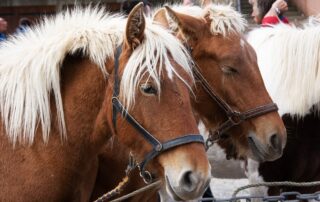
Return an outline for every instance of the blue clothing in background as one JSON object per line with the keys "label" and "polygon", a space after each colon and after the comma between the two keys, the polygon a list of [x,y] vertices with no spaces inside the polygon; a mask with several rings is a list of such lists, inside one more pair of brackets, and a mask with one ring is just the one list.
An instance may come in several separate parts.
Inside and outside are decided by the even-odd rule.
{"label": "blue clothing in background", "polygon": [[7,38],[6,34],[2,33],[0,33],[0,42],[6,40]]}

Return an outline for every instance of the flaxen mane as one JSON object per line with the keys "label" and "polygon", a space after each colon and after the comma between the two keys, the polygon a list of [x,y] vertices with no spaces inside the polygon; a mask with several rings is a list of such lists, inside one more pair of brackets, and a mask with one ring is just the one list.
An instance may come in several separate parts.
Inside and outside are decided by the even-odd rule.
{"label": "flaxen mane", "polygon": [[278,104],[281,114],[288,113],[303,116],[307,114],[313,105],[319,108],[320,92],[320,62],[320,26],[307,25],[304,29],[281,24],[273,27],[261,28],[251,31],[248,36],[248,40],[257,52],[259,66],[266,86],[273,100]]}
{"label": "flaxen mane", "polygon": [[[46,18],[39,24],[24,34],[13,37],[1,44],[0,51],[0,103],[1,117],[8,135],[13,144],[17,142],[32,144],[34,140],[35,130],[40,122],[44,142],[48,142],[51,125],[50,106],[50,94],[54,95],[62,139],[66,137],[66,129],[60,87],[60,69],[65,56],[80,51],[94,63],[95,63],[104,75],[108,76],[104,66],[107,59],[113,57],[115,48],[123,43],[126,21],[123,17],[106,13],[104,9],[93,8],[77,9],[59,14],[53,18]],[[160,74],[165,70],[171,79],[175,75],[181,79],[170,62],[169,55],[191,76],[190,59],[186,51],[177,39],[158,26],[147,23],[144,42],[134,52],[128,63],[129,68],[125,68],[121,85],[122,95],[128,108],[133,104],[136,87],[142,76],[147,72],[160,88]]]}
{"label": "flaxen mane", "polygon": [[[211,31],[213,35],[222,34],[225,38],[228,34],[235,33],[242,34],[247,26],[247,21],[243,18],[241,14],[234,9],[231,5],[223,5],[211,4],[204,9],[197,6],[193,6],[173,5],[172,7],[175,11],[196,17],[200,17],[202,18],[208,15],[211,20]],[[174,26],[170,20],[172,28]]]}

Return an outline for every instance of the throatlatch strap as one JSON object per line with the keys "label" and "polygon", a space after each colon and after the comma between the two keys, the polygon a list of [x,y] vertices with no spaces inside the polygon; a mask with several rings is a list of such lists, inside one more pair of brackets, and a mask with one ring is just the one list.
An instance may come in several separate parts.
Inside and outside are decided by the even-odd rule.
{"label": "throatlatch strap", "polygon": [[[122,46],[120,45],[121,46],[117,47],[115,55],[114,68],[114,80],[113,93],[113,97],[118,97],[120,90],[120,81],[118,76],[119,62],[119,58],[122,51]],[[113,107],[112,121],[113,123],[114,129],[116,132],[116,125],[117,111],[118,113],[117,109]]]}

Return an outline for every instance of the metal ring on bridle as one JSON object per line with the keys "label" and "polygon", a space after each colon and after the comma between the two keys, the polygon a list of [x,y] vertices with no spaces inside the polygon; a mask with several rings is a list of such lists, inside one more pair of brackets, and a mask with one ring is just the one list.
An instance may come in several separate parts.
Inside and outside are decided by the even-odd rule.
{"label": "metal ring on bridle", "polygon": [[148,171],[140,171],[140,173],[139,173],[145,183],[148,184],[152,183],[153,179],[153,178],[150,172]]}

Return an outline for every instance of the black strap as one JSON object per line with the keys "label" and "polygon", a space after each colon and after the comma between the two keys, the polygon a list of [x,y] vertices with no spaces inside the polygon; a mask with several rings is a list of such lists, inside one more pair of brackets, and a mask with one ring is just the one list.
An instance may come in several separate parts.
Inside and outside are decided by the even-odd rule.
{"label": "black strap", "polygon": [[162,143],[155,137],[150,133],[132,116],[129,113],[122,104],[118,98],[120,90],[120,80],[118,76],[119,64],[119,59],[121,52],[121,47],[118,47],[116,51],[115,57],[114,76],[114,85],[112,101],[113,107],[113,112],[112,119],[115,133],[116,131],[116,122],[118,111],[122,116],[122,117],[136,129],[142,137],[152,145],[152,150],[148,153],[144,159],[138,166],[140,170],[140,174],[146,183],[152,183],[152,175],[147,171],[145,171],[145,167],[148,162],[157,156],[164,151],[168,150],[175,147],[186,144],[195,142],[204,144],[204,139],[200,134],[196,135],[192,134],[193,135],[187,135]]}
{"label": "black strap", "polygon": [[152,135],[140,125],[138,121],[134,119],[124,107],[121,103],[117,97],[113,97],[112,100],[112,101],[114,108],[116,111],[121,113],[122,117],[130,123],[143,137],[146,140],[154,147],[157,148],[161,147],[161,143]]}
{"label": "black strap", "polygon": [[[120,81],[118,76],[119,62],[119,58],[122,51],[122,46],[120,45],[116,50],[114,62],[114,80],[113,93],[113,97],[118,97],[120,90]],[[114,128],[115,132],[116,130],[116,124],[117,112],[118,112],[116,108],[113,107],[113,111],[112,120]]]}
{"label": "black strap", "polygon": [[187,135],[173,139],[161,144],[161,150],[157,150],[156,148],[153,148],[151,152],[148,153],[144,159],[139,165],[140,170],[143,171],[145,170],[145,167],[148,162],[159,155],[161,153],[170,149],[178,146],[196,142],[204,144],[204,140],[202,136],[199,134],[191,134]]}
{"label": "black strap", "polygon": [[119,100],[119,99],[115,97],[114,96],[112,100],[114,108],[119,112],[121,112],[123,118],[129,122],[142,136],[145,140],[149,142],[153,147],[152,151],[148,153],[144,159],[139,165],[140,169],[143,171],[146,164],[151,160],[157,156],[162,152],[178,146],[194,142],[196,142],[204,144],[204,140],[202,136],[199,134],[186,135],[172,140],[170,140],[164,143],[162,143],[145,129],[137,120],[133,118],[123,106]]}
{"label": "black strap", "polygon": [[210,131],[209,137],[206,141],[206,148],[210,147],[213,143],[217,141],[225,135],[224,133],[228,130],[234,126],[238,125],[242,122],[249,119],[266,114],[272,112],[277,111],[278,109],[277,105],[275,103],[271,103],[254,108],[244,112],[239,112],[235,110],[223,100],[218,96],[201,73],[195,63],[193,70],[193,71],[195,75],[200,81],[201,84],[204,89],[213,100],[219,105],[221,109],[225,112],[228,119],[224,122],[216,129],[214,131]]}

